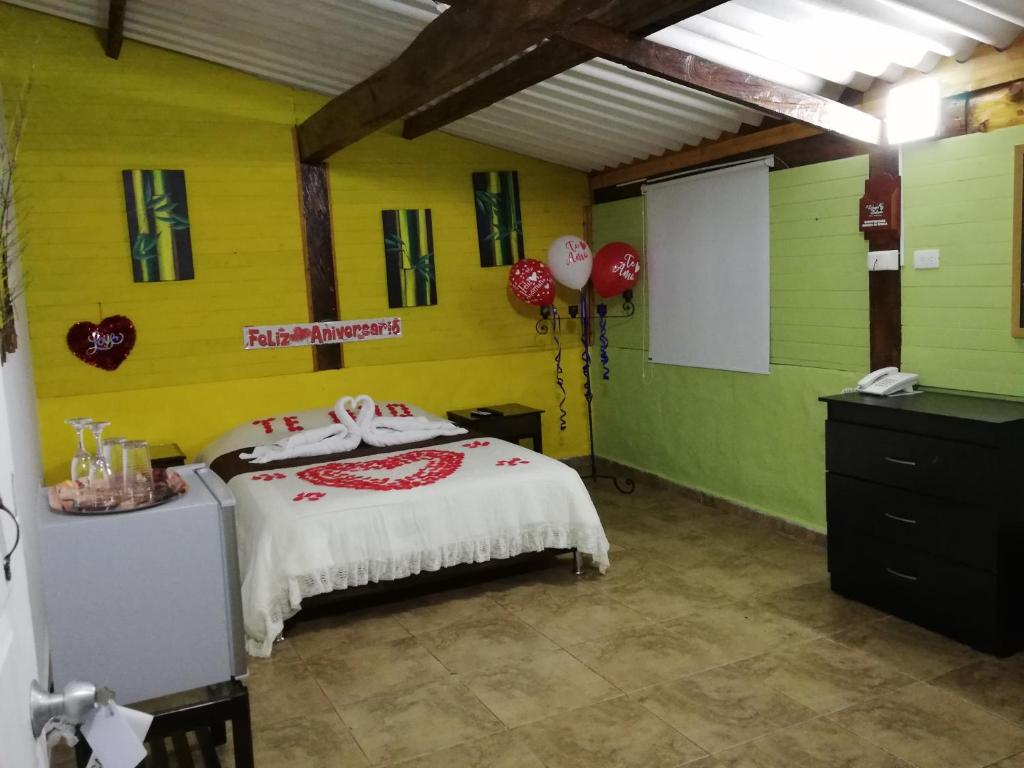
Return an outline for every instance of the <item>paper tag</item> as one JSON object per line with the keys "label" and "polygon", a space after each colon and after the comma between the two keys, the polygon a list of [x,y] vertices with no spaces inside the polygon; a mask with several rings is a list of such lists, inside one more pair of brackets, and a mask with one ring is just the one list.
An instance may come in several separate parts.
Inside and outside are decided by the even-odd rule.
{"label": "paper tag", "polygon": [[[92,768],[135,768],[147,757],[143,741],[153,717],[133,710],[128,710],[115,704],[97,707],[87,718],[81,728],[82,733],[93,752],[93,756],[88,765]],[[136,715],[143,716],[145,728],[140,734],[138,729],[143,723]]]}

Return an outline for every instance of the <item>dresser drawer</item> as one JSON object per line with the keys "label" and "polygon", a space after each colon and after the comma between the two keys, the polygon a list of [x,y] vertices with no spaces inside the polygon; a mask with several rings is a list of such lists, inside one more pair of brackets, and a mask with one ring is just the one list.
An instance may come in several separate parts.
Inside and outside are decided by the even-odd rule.
{"label": "dresser drawer", "polygon": [[949,559],[983,570],[995,571],[998,560],[998,514],[996,505],[973,507],[961,502],[937,498],[835,474],[829,473],[826,480],[828,529],[829,537],[839,539],[849,534],[861,534]]}
{"label": "dresser drawer", "polygon": [[833,590],[967,643],[978,649],[999,654],[1009,651],[999,614],[996,575],[889,542],[860,535],[848,534],[838,541],[829,540],[829,564]]}
{"label": "dresser drawer", "polygon": [[891,430],[863,426],[829,420],[826,424],[826,468],[831,472],[902,488],[932,496],[971,502],[990,499],[997,452],[984,447]]}

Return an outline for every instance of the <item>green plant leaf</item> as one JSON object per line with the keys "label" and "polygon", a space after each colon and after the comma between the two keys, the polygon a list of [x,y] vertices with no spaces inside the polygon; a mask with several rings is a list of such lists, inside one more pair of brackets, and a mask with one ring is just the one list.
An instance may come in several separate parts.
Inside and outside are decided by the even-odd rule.
{"label": "green plant leaf", "polygon": [[498,192],[492,192],[488,190],[477,190],[475,194],[476,205],[483,213],[491,213],[501,205],[502,193]]}
{"label": "green plant leaf", "polygon": [[157,253],[158,247],[158,237],[149,233],[138,233],[132,249],[132,255],[134,259],[141,260],[152,257]]}
{"label": "green plant leaf", "polygon": [[385,246],[387,251],[398,251],[403,254],[406,250],[406,244],[400,236],[394,235],[389,235],[385,237]]}
{"label": "green plant leaf", "polygon": [[430,252],[416,259],[411,260],[412,269],[417,273],[428,279],[433,279],[434,275],[433,255]]}

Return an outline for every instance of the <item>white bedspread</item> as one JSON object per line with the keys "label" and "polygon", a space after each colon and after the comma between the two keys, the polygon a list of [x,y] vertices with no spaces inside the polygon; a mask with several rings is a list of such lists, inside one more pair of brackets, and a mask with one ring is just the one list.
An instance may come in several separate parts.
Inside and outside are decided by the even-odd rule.
{"label": "white bedspread", "polygon": [[464,563],[482,562],[549,548],[575,548],[590,555],[602,572],[608,565],[608,542],[592,501],[578,474],[562,463],[514,444],[491,438],[459,440],[426,449],[401,449],[378,455],[277,470],[259,469],[232,479],[229,484],[236,498],[243,609],[248,651],[255,656],[268,656],[285,620],[297,612],[305,597]]}

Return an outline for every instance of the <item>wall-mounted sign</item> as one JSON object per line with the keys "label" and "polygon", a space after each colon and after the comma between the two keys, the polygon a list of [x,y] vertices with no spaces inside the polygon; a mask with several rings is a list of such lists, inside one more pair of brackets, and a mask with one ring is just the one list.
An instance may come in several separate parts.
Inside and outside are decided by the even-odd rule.
{"label": "wall-mounted sign", "polygon": [[116,370],[124,361],[132,350],[136,340],[136,328],[130,319],[121,315],[115,315],[103,319],[99,324],[88,321],[81,321],[71,326],[66,337],[68,347],[74,355],[87,364],[108,371]]}
{"label": "wall-mounted sign", "polygon": [[402,337],[402,320],[398,317],[362,320],[335,321],[290,325],[248,326],[243,328],[243,345],[245,349],[263,349],[331,344],[397,338]]}
{"label": "wall-mounted sign", "polygon": [[887,173],[881,173],[872,175],[865,183],[865,194],[860,200],[859,222],[861,231],[867,233],[880,231],[885,232],[899,232],[900,198],[900,178]]}

